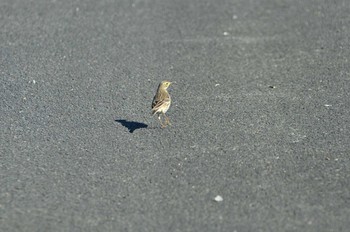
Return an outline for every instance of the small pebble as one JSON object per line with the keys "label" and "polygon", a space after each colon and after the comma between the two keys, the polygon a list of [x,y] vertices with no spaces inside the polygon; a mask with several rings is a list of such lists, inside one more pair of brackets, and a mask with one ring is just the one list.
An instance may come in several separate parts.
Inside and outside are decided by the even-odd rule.
{"label": "small pebble", "polygon": [[223,201],[223,200],[222,196],[218,195],[213,199],[217,202],[219,202]]}

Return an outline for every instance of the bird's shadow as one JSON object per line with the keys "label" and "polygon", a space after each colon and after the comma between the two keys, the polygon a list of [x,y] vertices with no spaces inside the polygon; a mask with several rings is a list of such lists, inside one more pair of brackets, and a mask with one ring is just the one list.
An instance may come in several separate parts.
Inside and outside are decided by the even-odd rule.
{"label": "bird's shadow", "polygon": [[129,121],[122,119],[116,119],[115,121],[119,123],[123,126],[127,128],[128,128],[129,132],[132,133],[136,130],[139,129],[143,128],[147,128],[148,126],[147,124],[133,121]]}

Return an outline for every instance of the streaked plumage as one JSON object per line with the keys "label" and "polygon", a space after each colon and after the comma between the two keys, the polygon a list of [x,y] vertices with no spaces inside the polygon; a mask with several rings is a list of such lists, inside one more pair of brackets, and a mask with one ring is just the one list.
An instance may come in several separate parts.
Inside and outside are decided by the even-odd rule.
{"label": "streaked plumage", "polygon": [[[162,81],[159,85],[156,94],[153,99],[152,104],[152,115],[153,115],[157,114],[162,128],[166,127],[167,125],[171,125],[169,119],[165,114],[169,108],[171,104],[171,98],[167,90],[167,89],[172,83],[173,82],[166,81]],[[162,114],[165,118],[165,122],[163,123],[161,119]]]}

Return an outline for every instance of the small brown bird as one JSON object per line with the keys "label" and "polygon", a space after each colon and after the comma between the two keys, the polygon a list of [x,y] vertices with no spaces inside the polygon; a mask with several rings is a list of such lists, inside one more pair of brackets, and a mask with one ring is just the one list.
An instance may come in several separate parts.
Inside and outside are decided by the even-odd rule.
{"label": "small brown bird", "polygon": [[[169,118],[165,114],[169,108],[171,104],[171,98],[167,90],[167,89],[172,83],[173,82],[166,81],[162,81],[159,85],[156,94],[153,99],[152,104],[152,115],[153,115],[157,114],[162,128],[164,128],[168,125],[171,125],[170,122]],[[164,124],[162,121],[161,118],[161,113],[165,118]]]}

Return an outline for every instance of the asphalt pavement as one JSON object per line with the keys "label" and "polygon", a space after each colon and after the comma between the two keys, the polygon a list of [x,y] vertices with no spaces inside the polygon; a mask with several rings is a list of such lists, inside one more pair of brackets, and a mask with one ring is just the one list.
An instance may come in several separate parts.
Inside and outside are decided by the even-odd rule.
{"label": "asphalt pavement", "polygon": [[[350,225],[350,5],[348,0],[260,0],[131,0],[86,0],[1,0],[0,5],[0,201],[0,231],[299,231],[349,231]],[[151,115],[151,105],[158,83],[163,80],[176,81],[169,89],[173,102],[167,114],[172,125],[162,130],[157,119]]]}

